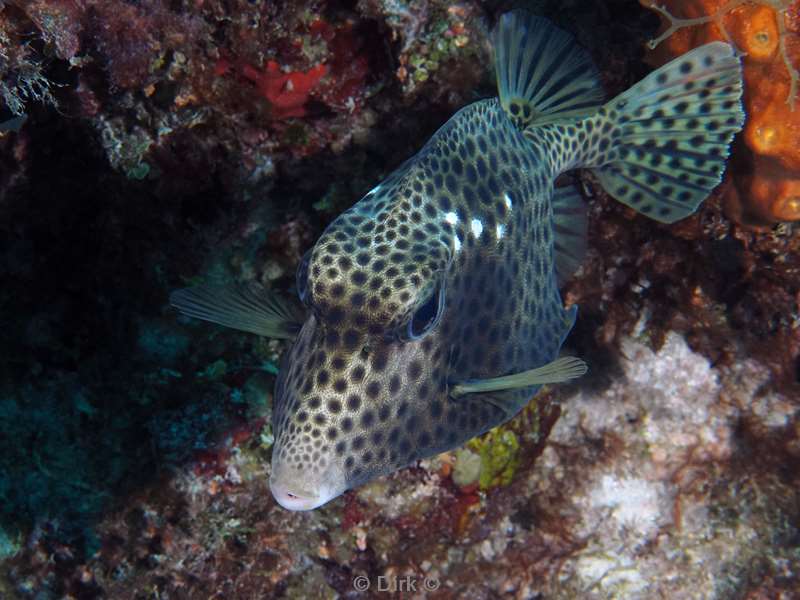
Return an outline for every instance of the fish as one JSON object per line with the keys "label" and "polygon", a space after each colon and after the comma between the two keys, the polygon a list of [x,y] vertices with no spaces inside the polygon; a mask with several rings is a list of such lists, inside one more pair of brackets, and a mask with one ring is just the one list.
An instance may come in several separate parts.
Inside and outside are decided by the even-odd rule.
{"label": "fish", "polygon": [[588,370],[586,362],[559,353],[576,320],[577,306],[565,307],[558,288],[579,268],[587,249],[587,209],[576,186],[554,187],[559,174],[578,168],[589,169],[609,196],[658,222],[671,223],[691,215],[721,181],[733,136],[743,128],[741,61],[729,44],[717,41],[697,48],[656,70],[606,103],[600,77],[587,52],[567,33],[543,18],[518,10],[502,15],[492,33],[499,96],[470,103],[451,117],[418,152],[329,225],[301,261],[296,274],[296,298],[282,297],[255,284],[228,287],[202,286],[174,291],[170,302],[184,314],[261,335],[289,340],[275,383],[270,488],[277,503],[289,510],[314,510],[347,491],[425,458],[455,448],[514,417],[543,385],[574,381]]}

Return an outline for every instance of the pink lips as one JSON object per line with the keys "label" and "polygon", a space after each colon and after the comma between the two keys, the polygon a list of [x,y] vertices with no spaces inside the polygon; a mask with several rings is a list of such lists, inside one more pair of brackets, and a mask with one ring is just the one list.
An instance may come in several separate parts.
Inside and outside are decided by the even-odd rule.
{"label": "pink lips", "polygon": [[310,510],[318,506],[323,503],[319,497],[306,493],[297,493],[281,483],[271,480],[270,485],[271,491],[276,501],[283,507],[289,510],[298,511]]}

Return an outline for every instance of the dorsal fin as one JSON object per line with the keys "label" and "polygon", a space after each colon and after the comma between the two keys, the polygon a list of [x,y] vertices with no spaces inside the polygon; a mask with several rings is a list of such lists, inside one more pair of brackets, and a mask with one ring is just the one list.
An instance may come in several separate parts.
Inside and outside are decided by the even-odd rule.
{"label": "dorsal fin", "polygon": [[585,256],[587,247],[587,212],[583,200],[575,186],[571,185],[555,189],[552,200],[553,214],[554,246],[554,255],[556,274],[559,285],[563,284],[580,266]]}
{"label": "dorsal fin", "polygon": [[560,118],[591,114],[601,105],[604,96],[598,73],[587,53],[577,45],[573,37],[543,18],[537,17],[523,10],[516,10],[502,15],[493,33],[498,89],[501,104],[505,112],[520,129],[532,124],[537,125]]}

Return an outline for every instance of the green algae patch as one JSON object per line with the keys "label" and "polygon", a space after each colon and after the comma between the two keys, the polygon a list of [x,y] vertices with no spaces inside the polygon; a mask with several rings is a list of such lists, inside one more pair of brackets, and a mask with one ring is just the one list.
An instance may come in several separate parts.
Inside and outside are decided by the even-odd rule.
{"label": "green algae patch", "polygon": [[491,430],[483,436],[469,442],[466,446],[477,452],[480,459],[480,471],[478,482],[480,489],[487,490],[507,485],[511,482],[519,464],[519,457],[520,445],[516,434],[510,430],[499,427]]}

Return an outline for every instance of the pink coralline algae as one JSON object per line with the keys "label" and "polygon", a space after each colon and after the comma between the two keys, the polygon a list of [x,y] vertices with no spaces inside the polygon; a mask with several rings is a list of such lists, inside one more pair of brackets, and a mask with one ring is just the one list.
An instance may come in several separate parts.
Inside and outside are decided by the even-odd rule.
{"label": "pink coralline algae", "polygon": [[47,0],[11,0],[10,4],[17,6],[26,13],[28,17],[42,33],[45,40],[52,43],[59,58],[66,60],[71,60],[77,55],[80,49],[80,35],[84,10],[83,2],[76,0],[60,0],[55,2]]}

